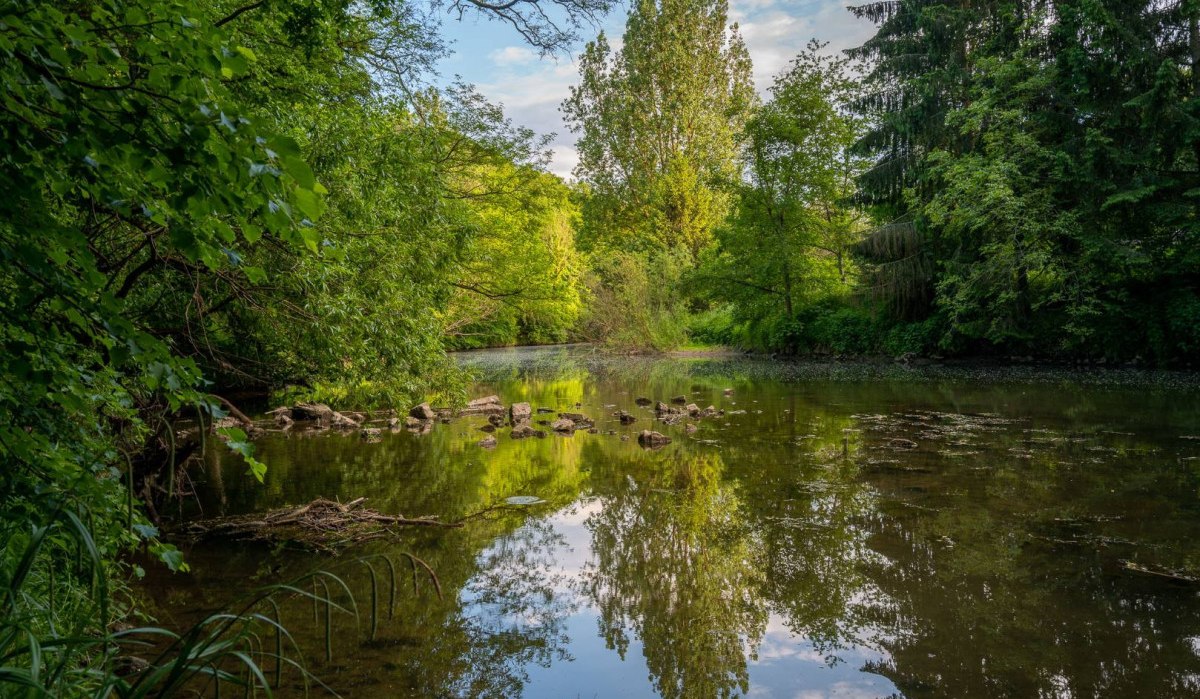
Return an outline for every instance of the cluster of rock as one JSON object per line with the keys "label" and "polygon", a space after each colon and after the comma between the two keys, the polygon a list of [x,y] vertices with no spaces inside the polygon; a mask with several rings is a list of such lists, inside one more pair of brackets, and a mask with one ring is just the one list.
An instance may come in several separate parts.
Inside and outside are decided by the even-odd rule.
{"label": "cluster of rock", "polygon": [[[509,435],[512,439],[545,438],[551,432],[568,436],[580,430],[599,433],[596,421],[582,413],[560,412],[544,407],[534,408],[529,402],[516,402],[507,407],[498,396],[492,395],[469,401],[462,409],[436,408],[426,402],[413,407],[406,416],[400,417],[393,411],[370,414],[336,411],[323,403],[303,403],[288,407],[281,407],[269,412],[277,426],[285,430],[297,425],[318,429],[359,430],[362,438],[368,441],[380,441],[384,430],[404,429],[420,434],[430,432],[437,421],[448,423],[455,417],[486,416],[488,422],[479,429],[488,434],[477,442],[481,448],[496,447],[498,442],[494,433],[506,425],[511,428]],[[670,426],[689,418],[693,420],[722,416],[727,413],[711,405],[702,409],[681,395],[672,398],[670,403],[639,397],[635,402],[642,407],[653,406],[655,419]],[[638,443],[645,448],[657,448],[672,442],[671,438],[659,432],[647,429],[638,433]],[[622,426],[638,422],[639,417],[625,410],[617,410],[611,414]],[[688,433],[696,432],[697,426],[690,422],[684,426]],[[547,415],[545,419],[535,419],[535,415]],[[730,395],[733,389],[725,389],[725,395]],[[607,434],[616,435],[616,430],[609,430]],[[622,440],[629,439],[628,435],[622,435]]]}

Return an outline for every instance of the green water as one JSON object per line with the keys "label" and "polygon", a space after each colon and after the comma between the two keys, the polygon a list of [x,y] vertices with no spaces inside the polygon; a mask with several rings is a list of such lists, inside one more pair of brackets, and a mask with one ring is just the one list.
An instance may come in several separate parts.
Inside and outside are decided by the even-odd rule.
{"label": "green water", "polygon": [[[479,448],[481,416],[437,425],[430,434],[390,433],[369,444],[354,434],[269,434],[257,446],[270,469],[264,486],[250,482],[241,463],[212,449],[195,485],[205,516],[250,512],[326,498],[366,498],[381,512],[455,520],[517,495],[538,496],[544,504],[496,511],[459,529],[407,531],[400,542],[372,542],[365,552],[412,551],[435,568],[445,595],[440,601],[426,580],[415,593],[406,577],[392,619],[381,608],[375,640],[367,640],[369,622],[335,618],[332,661],[325,662],[323,626],[301,600],[284,607],[288,624],[310,655],[311,670],[346,697],[670,697],[1200,697],[1200,586],[1128,569],[1126,560],[1151,570],[1200,574],[1200,394],[1188,376],[885,368],[724,359],[603,359],[579,348],[479,352],[461,357],[481,375],[474,392],[597,417],[601,433],[512,440],[502,428],[495,450]],[[370,595],[367,571],[350,552],[332,560],[248,543],[195,545],[187,552],[196,572],[188,577],[155,575],[146,590],[161,621],[182,622],[262,583],[321,564],[341,572],[364,611]],[[699,405],[747,412],[696,421],[696,433],[658,423],[634,398],[668,399],[681,393]],[[657,428],[675,441],[651,452],[620,436]],[[610,414],[620,408],[636,413],[638,422],[622,427]]]}

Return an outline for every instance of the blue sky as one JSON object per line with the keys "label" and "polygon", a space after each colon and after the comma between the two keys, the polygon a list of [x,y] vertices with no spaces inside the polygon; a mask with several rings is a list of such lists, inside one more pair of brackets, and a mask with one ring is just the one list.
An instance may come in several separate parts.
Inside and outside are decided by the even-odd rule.
{"label": "blue sky", "polygon": [[[567,178],[576,162],[573,135],[562,121],[558,106],[577,79],[576,57],[586,41],[572,47],[570,55],[543,58],[527,46],[511,28],[500,23],[471,18],[460,21],[448,17],[444,20],[443,35],[452,42],[453,55],[441,61],[438,67],[443,82],[459,75],[492,101],[501,103],[514,122],[530,127],[542,134],[555,133],[553,158],[550,170]],[[753,61],[755,84],[761,94],[767,90],[773,78],[812,37],[829,42],[829,50],[839,50],[860,44],[873,33],[873,24],[855,18],[846,10],[847,0],[730,0],[731,19],[739,24]],[[619,45],[628,8],[620,5],[593,31],[586,32],[585,41],[603,29],[615,45]]]}

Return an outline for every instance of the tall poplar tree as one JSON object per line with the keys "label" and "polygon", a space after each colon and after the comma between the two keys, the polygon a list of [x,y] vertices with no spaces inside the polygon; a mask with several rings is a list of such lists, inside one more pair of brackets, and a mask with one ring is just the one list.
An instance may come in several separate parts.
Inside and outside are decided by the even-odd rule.
{"label": "tall poplar tree", "polygon": [[642,250],[685,249],[695,260],[712,239],[712,229],[730,209],[727,185],[737,179],[738,140],[754,99],[749,55],[735,25],[729,26],[727,0],[638,0],[629,17],[622,48],[614,53],[604,35],[589,43],[581,59],[581,80],[561,107],[571,127],[579,135],[577,176],[592,189],[585,213],[591,245],[607,244]]}

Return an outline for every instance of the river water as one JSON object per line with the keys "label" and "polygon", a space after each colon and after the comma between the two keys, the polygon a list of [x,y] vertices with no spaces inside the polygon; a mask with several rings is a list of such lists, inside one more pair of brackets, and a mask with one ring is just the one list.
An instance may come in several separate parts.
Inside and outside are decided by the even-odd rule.
{"label": "river water", "polygon": [[[1069,697],[1200,697],[1200,584],[1166,576],[1200,576],[1200,390],[1188,375],[782,363],[740,358],[606,359],[582,347],[465,352],[460,358],[480,379],[471,392],[596,417],[600,433],[514,440],[501,428],[495,449],[477,447],[485,417],[460,418],[422,435],[399,430],[369,444],[356,434],[267,434],[256,448],[269,469],[263,486],[246,477],[241,461],[212,448],[195,484],[204,516],[253,512],[325,498],[363,498],[378,511],[456,520],[521,495],[540,499],[535,505],[497,508],[457,529],[406,529],[400,541],[377,541],[333,559],[249,543],[197,544],[186,552],[195,572],[184,577],[152,573],[146,593],[160,622],[181,622],[263,584],[321,565],[337,572],[355,594],[361,618],[338,615],[331,622],[331,659],[325,660],[325,621],[302,600],[285,601],[285,618],[316,676],[348,697]],[[357,556],[416,554],[437,571],[441,600],[425,575],[414,590],[405,565],[393,610],[382,572],[371,640],[370,575]],[[663,425],[634,399],[677,397],[727,411],[724,416]],[[660,450],[639,448],[636,433],[655,428],[674,440]],[[621,408],[638,417],[626,427],[610,415]],[[299,693],[295,677],[282,693]]]}

